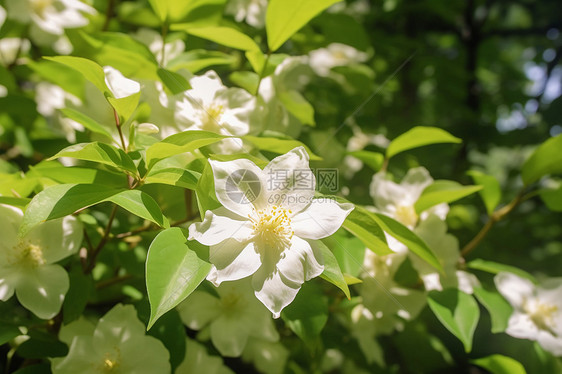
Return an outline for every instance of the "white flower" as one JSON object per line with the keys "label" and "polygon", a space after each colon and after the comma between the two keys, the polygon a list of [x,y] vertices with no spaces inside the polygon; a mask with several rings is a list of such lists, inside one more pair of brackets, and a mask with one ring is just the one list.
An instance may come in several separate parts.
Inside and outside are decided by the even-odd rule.
{"label": "white flower", "polygon": [[315,72],[320,76],[327,77],[333,67],[349,65],[363,62],[367,60],[368,56],[365,52],[359,51],[351,46],[339,43],[333,43],[324,48],[314,50],[309,53],[310,59],[310,65]]}
{"label": "white flower", "polygon": [[265,18],[268,1],[266,0],[229,0],[224,13],[233,15],[237,22],[241,22],[244,20],[250,25],[257,28],[263,28],[265,23]]}
{"label": "white flower", "polygon": [[175,374],[197,374],[201,373],[210,374],[235,374],[229,368],[224,365],[223,360],[219,357],[208,354],[206,349],[204,346],[197,342],[188,338],[186,341],[186,352],[184,360],[175,370]]}
{"label": "white flower", "polygon": [[508,323],[506,333],[517,338],[535,340],[546,350],[557,356],[562,356],[562,278],[550,278],[537,287],[530,281],[510,273],[499,273],[494,280],[498,291],[504,296],[514,309]]}
{"label": "white flower", "polygon": [[[390,141],[382,134],[373,135],[364,133],[358,125],[352,125],[353,136],[348,141],[346,149],[348,152],[361,151],[369,145],[375,145],[385,149]],[[348,155],[344,158],[343,162],[345,166],[344,173],[347,178],[350,178],[363,167],[363,162],[355,157]]]}
{"label": "white flower", "polygon": [[256,106],[255,98],[246,91],[239,88],[228,88],[223,85],[217,74],[213,71],[208,71],[202,76],[193,77],[190,81],[192,88],[185,92],[183,99],[176,103],[175,119],[180,129],[184,130],[188,129],[209,131],[225,135],[246,135],[250,130],[250,117]]}
{"label": "white flower", "polygon": [[54,317],[59,311],[69,287],[69,276],[63,268],[55,263],[73,254],[78,250],[82,240],[82,227],[78,220],[71,216],[41,223],[23,237],[18,236],[19,227],[22,221],[23,213],[20,209],[0,204],[0,236],[2,240],[0,244],[0,300],[7,301],[15,292],[19,302],[26,308],[42,319],[48,319]]}
{"label": "white flower", "polygon": [[0,28],[2,27],[6,19],[6,13],[5,9],[1,6],[0,7]]}
{"label": "white flower", "polygon": [[18,54],[23,54],[27,53],[30,49],[31,45],[29,41],[30,40],[18,38],[11,37],[13,38],[0,38],[0,63],[5,66],[16,63],[16,59],[18,58]]}
{"label": "white flower", "polygon": [[82,101],[73,95],[68,93],[58,86],[47,82],[41,82],[36,85],[35,90],[36,94],[35,99],[37,103],[37,110],[42,116],[46,117],[48,124],[52,126],[55,131],[62,133],[70,143],[74,143],[76,139],[75,131],[84,131],[84,127],[77,122],[61,115],[57,110],[71,106],[78,107],[82,105]]}
{"label": "white flower", "polygon": [[184,52],[185,48],[185,43],[180,39],[165,43],[164,48],[164,56],[162,56],[163,39],[160,33],[148,28],[140,28],[133,37],[146,45],[156,58],[156,59],[162,66],[166,66],[168,62]]}
{"label": "white flower", "polygon": [[[87,25],[89,21],[82,13],[96,14],[95,9],[78,0],[7,0],[6,5],[8,9],[8,16],[13,19],[26,24],[31,23],[30,34],[31,38],[37,43],[44,46],[49,46],[56,42],[61,38],[65,38],[64,34],[64,30],[68,28],[75,28]],[[65,46],[66,50],[68,52],[67,46]]]}
{"label": "white flower", "polygon": [[100,319],[92,334],[91,327],[84,326],[84,322],[79,320],[80,326],[71,327],[74,323],[68,326],[69,331],[64,332],[65,341],[69,341],[71,335],[74,335],[70,343],[69,353],[66,357],[53,359],[51,367],[54,374],[72,374],[79,373],[84,374],[107,373],[133,373],[138,374],[171,373],[171,367],[169,361],[169,354],[162,342],[153,337],[145,335],[145,326],[138,318],[134,307],[130,305],[125,306],[118,304]]}
{"label": "white flower", "polygon": [[[291,302],[304,282],[321,274],[323,270],[322,257],[315,245],[314,241],[331,235],[337,231],[353,208],[353,204],[342,204],[330,199],[314,199],[315,178],[309,167],[309,157],[303,147],[298,147],[284,155],[275,158],[262,170],[249,160],[243,159],[227,162],[210,161],[214,174],[216,194],[219,202],[224,206],[213,211],[206,211],[204,222],[193,224],[189,227],[189,239],[210,246],[210,261],[214,266],[207,278],[217,286],[224,281],[241,279],[251,275],[256,296],[277,318],[283,308]],[[298,175],[307,177],[304,187]]]}
{"label": "white flower", "polygon": [[236,357],[241,355],[250,337],[258,337],[270,341],[277,341],[279,337],[268,310],[254,297],[249,279],[239,281],[223,283],[216,289],[218,297],[203,291],[195,291],[183,302],[177,307],[183,322],[191,329],[198,330],[209,326],[211,339],[214,345],[223,356]]}
{"label": "white flower", "polygon": [[124,77],[122,73],[118,70],[110,66],[104,66],[103,68],[105,75],[105,82],[114,97],[118,99],[130,96],[136,93],[140,92],[140,84],[133,80]]}
{"label": "white flower", "polygon": [[444,270],[443,274],[439,274],[434,268],[418,257],[414,255],[411,256],[412,264],[424,282],[426,290],[441,290],[452,287],[457,288],[466,293],[472,294],[474,287],[479,285],[479,282],[474,275],[457,269],[460,257],[459,244],[457,238],[452,235],[447,233],[447,225],[441,218],[431,213],[426,219],[419,224],[414,231],[432,250],[438,259]]}
{"label": "white flower", "polygon": [[420,218],[423,220],[431,213],[435,214],[444,220],[448,212],[448,204],[441,204],[424,211],[419,218],[414,206],[417,201],[426,187],[432,184],[433,180],[426,169],[422,167],[417,167],[409,170],[400,184],[394,182],[387,179],[387,174],[383,172],[376,173],[373,178],[370,188],[370,194],[374,201],[375,207],[378,211],[398,221],[412,230],[417,225]]}

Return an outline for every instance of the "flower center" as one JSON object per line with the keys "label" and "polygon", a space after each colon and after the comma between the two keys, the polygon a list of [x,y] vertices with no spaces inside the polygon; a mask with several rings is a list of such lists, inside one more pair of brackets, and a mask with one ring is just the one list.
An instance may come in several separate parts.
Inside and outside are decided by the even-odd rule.
{"label": "flower center", "polygon": [[46,261],[45,261],[41,247],[35,244],[27,243],[29,242],[20,241],[17,245],[13,247],[11,252],[8,258],[8,263],[11,265],[19,264],[22,265],[35,268],[39,266],[44,265]]}
{"label": "flower center", "polygon": [[201,120],[203,129],[209,131],[219,133],[222,128],[221,123],[221,118],[224,112],[224,106],[219,104],[212,103],[203,109],[203,113],[201,113]]}
{"label": "flower center", "polygon": [[108,373],[117,372],[120,365],[120,350],[116,347],[114,347],[115,352],[106,352],[102,363],[99,368],[100,373]]}
{"label": "flower center", "polygon": [[43,17],[43,14],[47,8],[53,4],[53,0],[32,0],[31,2],[31,6],[34,13],[38,14],[39,16]]}
{"label": "flower center", "polygon": [[538,301],[532,305],[526,305],[525,309],[529,315],[533,323],[539,328],[543,330],[551,331],[554,324],[554,314],[558,312],[558,306],[546,303],[542,303]]}
{"label": "flower center", "polygon": [[396,209],[395,215],[397,220],[403,224],[409,227],[414,227],[418,220],[418,216],[415,211],[414,207],[410,205],[407,206],[403,205],[399,205]]}
{"label": "flower center", "polygon": [[249,216],[253,223],[254,236],[264,245],[268,247],[274,247],[282,250],[290,246],[290,241],[295,233],[292,229],[290,215],[293,211],[274,205],[265,209],[257,211],[257,214],[253,216],[255,217]]}

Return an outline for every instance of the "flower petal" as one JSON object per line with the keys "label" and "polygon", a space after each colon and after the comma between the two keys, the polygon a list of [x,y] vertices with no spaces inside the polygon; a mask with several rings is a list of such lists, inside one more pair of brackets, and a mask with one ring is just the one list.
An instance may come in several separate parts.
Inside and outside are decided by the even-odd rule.
{"label": "flower petal", "polygon": [[0,217],[2,217],[2,223],[0,226],[0,244],[0,263],[5,264],[9,262],[8,257],[13,247],[17,245],[18,241],[17,235],[23,216],[23,212],[19,209],[8,205],[0,204]]}
{"label": "flower petal", "polygon": [[75,253],[79,250],[83,236],[83,230],[82,225],[76,217],[70,216],[45,222],[35,227],[25,238],[34,244],[38,245],[41,249],[44,258],[47,264],[54,263]]}
{"label": "flower petal", "polygon": [[246,242],[242,243],[232,239],[227,239],[219,244],[210,247],[210,251],[209,260],[214,266],[206,278],[216,286],[225,281],[238,280],[254,274],[261,264],[260,255],[256,252],[253,242]]}
{"label": "flower petal", "polygon": [[171,373],[171,366],[169,360],[170,356],[169,352],[160,340],[152,336],[148,336],[144,335],[132,339],[128,339],[119,346],[120,358],[118,371],[122,373],[136,373],[140,374],[167,373]]}
{"label": "flower petal", "polygon": [[562,356],[562,337],[558,336],[558,337],[553,336],[550,332],[540,330],[538,333],[537,340],[541,347],[555,356]]}
{"label": "flower petal", "polygon": [[201,243],[208,246],[217,245],[227,239],[237,240],[241,242],[248,240],[253,232],[251,221],[243,218],[223,207],[210,211],[206,211],[203,222],[193,223],[189,228],[189,240],[196,240]]}
{"label": "flower petal", "polygon": [[13,296],[14,292],[14,287],[17,281],[18,277],[17,270],[13,267],[8,266],[8,267],[0,267],[0,300],[5,301],[9,299]]}
{"label": "flower petal", "polygon": [[296,236],[294,236],[291,242],[291,247],[283,252],[284,256],[278,261],[277,266],[280,273],[289,280],[299,285],[321,274],[324,271],[323,260],[319,251],[313,252],[313,249],[308,242]]}
{"label": "flower petal", "polygon": [[261,209],[266,203],[264,191],[265,187],[262,178],[263,171],[251,161],[247,159],[239,159],[237,160],[224,162],[209,160],[213,171],[217,198],[222,205],[230,211],[243,217],[247,217],[253,212],[254,208]]}
{"label": "flower petal", "polygon": [[145,328],[144,324],[138,319],[136,309],[131,305],[127,305],[117,304],[99,320],[94,333],[94,346],[99,350],[106,346],[118,346],[132,337],[139,338],[144,337]]}
{"label": "flower petal", "polygon": [[66,293],[69,287],[69,278],[64,268],[58,265],[44,265],[28,271],[24,276],[20,277],[16,287],[16,294],[19,301],[24,307],[32,312],[40,318],[45,319],[49,319],[55,316],[60,310]]}
{"label": "flower petal", "polygon": [[213,344],[221,354],[221,355],[229,357],[236,357],[241,355],[243,350],[246,345],[249,336],[247,324],[231,316],[223,315],[211,323],[210,329],[211,337]]}
{"label": "flower petal", "polygon": [[333,234],[340,228],[347,216],[354,208],[353,204],[347,203],[342,204],[327,198],[325,199],[314,199],[310,205],[303,211],[295,215],[292,219],[292,226],[296,235],[302,238],[318,240],[329,236]]}
{"label": "flower petal", "polygon": [[314,174],[309,166],[309,156],[305,149],[301,146],[275,158],[264,168],[263,173],[266,184],[264,184],[266,190],[267,200],[268,204],[280,205],[292,210],[295,214],[308,207],[314,197],[316,182]]}
{"label": "flower petal", "polygon": [[509,335],[518,338],[536,340],[539,330],[528,315],[515,310],[508,321],[508,326],[505,332]]}
{"label": "flower petal", "polygon": [[104,69],[105,77],[105,81],[108,87],[114,96],[118,99],[130,96],[140,91],[140,84],[137,82],[130,79],[124,77],[122,73],[118,70],[110,66],[106,66],[102,69]]}
{"label": "flower petal", "polygon": [[190,329],[199,330],[206,326],[211,321],[216,318],[220,313],[220,300],[206,292],[200,291],[195,291],[184,301],[177,307],[177,309],[184,324],[190,328]]}
{"label": "flower petal", "polygon": [[282,275],[279,271],[269,272],[266,266],[262,266],[252,277],[252,285],[255,291],[256,296],[273,314],[274,318],[278,318],[283,308],[290,304],[296,296],[301,286],[301,285],[291,281]]}
{"label": "flower petal", "polygon": [[[93,344],[93,340],[91,336],[78,336],[73,339],[66,357],[60,358],[53,358],[51,367],[56,374],[71,374],[78,373],[93,374],[97,372],[95,367],[98,363],[92,353],[95,352]],[[99,364],[103,364],[103,357],[99,357]]]}
{"label": "flower petal", "polygon": [[528,280],[511,273],[501,272],[494,277],[495,286],[498,290],[508,301],[514,308],[522,308],[525,299],[533,294],[535,287],[532,282]]}

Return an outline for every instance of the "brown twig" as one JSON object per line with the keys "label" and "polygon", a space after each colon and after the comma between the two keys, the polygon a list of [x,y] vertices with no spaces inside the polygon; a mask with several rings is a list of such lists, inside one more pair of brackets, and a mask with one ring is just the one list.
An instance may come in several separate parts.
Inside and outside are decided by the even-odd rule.
{"label": "brown twig", "polygon": [[111,232],[111,227],[115,217],[117,209],[117,205],[114,205],[110,214],[108,222],[104,231],[104,233],[100,241],[94,250],[90,254],[87,268],[85,270],[85,274],[89,274],[95,266],[97,257],[105,245],[109,240],[110,230]]}

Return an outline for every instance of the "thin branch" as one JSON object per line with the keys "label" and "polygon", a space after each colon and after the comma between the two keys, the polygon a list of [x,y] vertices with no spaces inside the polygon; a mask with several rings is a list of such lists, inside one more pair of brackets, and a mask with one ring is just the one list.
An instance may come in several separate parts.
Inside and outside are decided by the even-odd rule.
{"label": "thin branch", "polygon": [[114,15],[114,11],[116,0],[108,0],[108,4],[106,10],[104,23],[102,27],[102,31],[107,31],[109,27],[110,22]]}
{"label": "thin branch", "polygon": [[95,286],[97,290],[111,286],[121,282],[127,281],[133,277],[133,275],[129,274],[124,274],[126,275],[117,276],[100,282],[95,285],[97,286]]}
{"label": "thin branch", "polygon": [[85,272],[87,274],[91,273],[91,272],[95,266],[97,257],[105,245],[109,240],[110,231],[117,211],[117,205],[114,205],[110,214],[108,222],[103,235],[100,241],[96,247],[91,253],[89,257],[89,262]]}
{"label": "thin branch", "polygon": [[257,85],[255,95],[253,96],[258,96],[259,94],[259,89],[262,81],[265,75],[266,69],[267,71],[267,66],[271,55],[271,51],[268,51],[264,64],[260,73],[259,78]]}
{"label": "thin branch", "polygon": [[114,109],[113,108],[115,122],[119,135],[122,147],[125,152],[127,152],[127,149],[124,138],[121,128],[121,125],[117,111]]}

